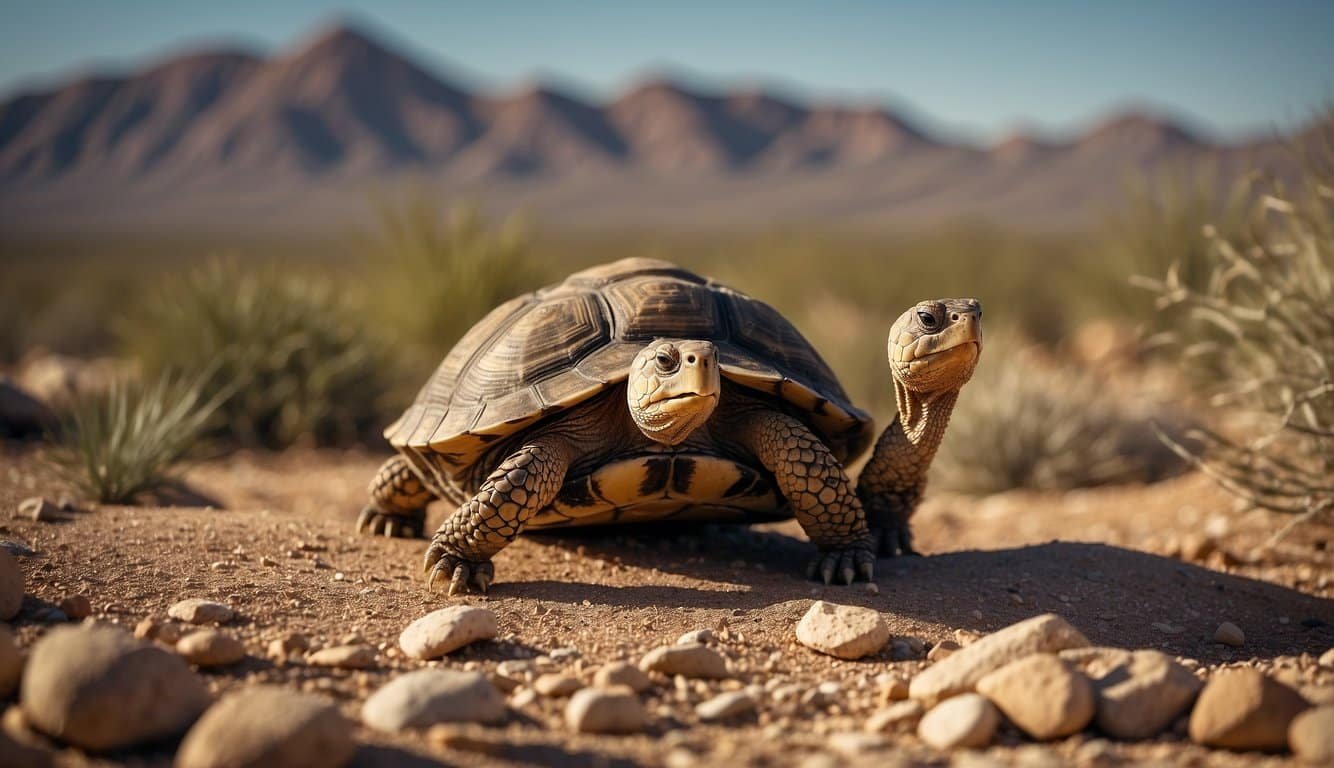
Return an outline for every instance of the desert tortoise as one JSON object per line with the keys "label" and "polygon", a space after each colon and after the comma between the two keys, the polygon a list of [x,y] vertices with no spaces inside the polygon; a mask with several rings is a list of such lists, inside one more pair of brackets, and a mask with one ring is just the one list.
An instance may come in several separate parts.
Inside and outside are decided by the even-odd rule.
{"label": "desert tortoise", "polygon": [[358,521],[359,528],[389,535],[419,535],[427,503],[438,496],[460,504],[434,535],[425,557],[431,583],[447,577],[451,594],[472,587],[485,590],[495,577],[491,558],[526,528],[672,519],[755,521],[795,517],[820,550],[807,572],[829,580],[873,577],[874,538],[841,463],[862,454],[872,438],[872,420],[849,402],[833,373],[805,339],[772,307],[662,260],[628,259],[576,273],[561,283],[512,300],[495,309],[457,343],[405,413],[384,434],[400,454],[386,462],[371,484],[371,500]]}

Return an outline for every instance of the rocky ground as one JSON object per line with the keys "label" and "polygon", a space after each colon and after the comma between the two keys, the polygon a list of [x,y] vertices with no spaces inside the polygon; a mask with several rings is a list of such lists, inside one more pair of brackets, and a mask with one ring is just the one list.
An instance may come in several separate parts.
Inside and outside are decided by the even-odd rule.
{"label": "rocky ground", "polygon": [[[1291,754],[1243,751],[1313,702],[1334,703],[1334,640],[1334,529],[1309,524],[1270,547],[1268,538],[1285,520],[1243,511],[1200,476],[1187,476],[1161,485],[1050,495],[1015,493],[980,500],[935,495],[915,519],[922,558],[879,561],[876,584],[826,588],[799,577],[809,551],[795,525],[525,537],[497,557],[497,582],[488,596],[453,601],[425,592],[419,575],[423,542],[366,538],[351,530],[367,481],[382,457],[328,452],[241,454],[192,468],[168,507],[58,506],[65,489],[43,468],[32,448],[9,443],[0,458],[0,531],[27,587],[12,632],[30,657],[22,707],[10,706],[4,732],[72,764],[214,765],[245,745],[234,729],[274,739],[292,753],[361,765],[738,765],[937,764],[1058,765],[1287,763]],[[155,743],[114,744],[126,732],[97,733],[101,713],[133,711],[134,698],[113,690],[71,741],[103,739],[101,750],[86,752],[36,734],[74,680],[113,685],[87,670],[129,656],[173,695],[134,713],[142,728],[163,717]],[[1138,682],[1158,674],[1163,688],[1151,698],[1190,697],[1208,680],[1194,723],[1186,700],[1157,734],[1138,742],[1106,735],[1125,726],[1104,711],[1118,695],[1115,674]],[[435,617],[448,626],[418,627],[402,645],[399,636],[412,622],[450,605],[475,607]],[[155,639],[162,653],[147,660],[124,641],[130,632]],[[125,633],[54,631],[79,621],[123,626]],[[1077,649],[1085,645],[1161,651],[1133,658]],[[58,503],[36,514],[17,512],[21,500],[38,494]],[[952,696],[917,726],[918,717],[960,684],[983,693]],[[420,729],[421,724],[457,715],[477,722]],[[1313,717],[1304,727],[1316,742],[1332,730]],[[182,744],[183,725],[220,697]],[[408,654],[431,656],[463,642],[441,660],[423,661]],[[1030,701],[1061,701],[1048,711],[1033,711]],[[1050,612],[1055,618],[997,631]],[[29,684],[46,698],[29,706]],[[1287,711],[1281,724],[1254,722]],[[1194,743],[1232,743],[1241,752]]]}

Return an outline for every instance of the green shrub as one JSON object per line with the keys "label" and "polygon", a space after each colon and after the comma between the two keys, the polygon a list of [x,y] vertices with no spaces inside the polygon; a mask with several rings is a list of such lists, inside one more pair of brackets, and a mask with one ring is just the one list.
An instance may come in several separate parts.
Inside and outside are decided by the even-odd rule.
{"label": "green shrub", "polygon": [[1154,409],[1139,395],[1110,391],[1106,378],[1087,368],[1050,358],[1033,347],[1023,347],[1011,336],[991,334],[973,379],[962,391],[945,438],[933,466],[933,478],[945,489],[980,494],[1016,489],[1059,490],[1127,482],[1153,482],[1178,472],[1184,464],[1156,438],[1153,425]]}
{"label": "green shrub", "polygon": [[172,469],[197,447],[221,399],[204,399],[204,377],[186,378],[163,373],[146,384],[134,379],[117,379],[105,390],[77,395],[64,412],[51,456],[67,480],[87,496],[106,503],[131,503],[138,495],[160,488],[171,480]]}
{"label": "green shrub", "polygon": [[342,444],[369,437],[383,425],[385,393],[390,379],[379,347],[363,332],[336,293],[334,284],[317,277],[226,261],[215,261],[181,276],[166,278],[119,330],[125,349],[151,372],[177,372],[190,377],[208,371],[204,386],[206,396],[229,392],[213,423],[220,437],[242,445],[278,448],[302,441],[323,445]]}
{"label": "green shrub", "polygon": [[470,327],[501,302],[543,285],[546,275],[529,256],[526,236],[519,220],[513,216],[494,228],[475,207],[459,207],[444,217],[425,194],[417,194],[399,205],[381,204],[378,209],[378,228],[367,240],[367,257],[363,299],[366,313],[414,376],[427,374]]}
{"label": "green shrub", "polygon": [[1300,515],[1298,521],[1334,512],[1334,116],[1333,112],[1298,151],[1303,164],[1300,188],[1288,191],[1283,184],[1269,183],[1253,197],[1255,214],[1248,234],[1237,238],[1210,226],[1202,233],[1208,268],[1203,275],[1192,275],[1174,265],[1161,280],[1140,280],[1157,294],[1164,330],[1154,339],[1175,351],[1202,398],[1216,408],[1220,431],[1197,429],[1192,435],[1200,442],[1197,450],[1167,437],[1169,444],[1227,488],[1256,506]]}

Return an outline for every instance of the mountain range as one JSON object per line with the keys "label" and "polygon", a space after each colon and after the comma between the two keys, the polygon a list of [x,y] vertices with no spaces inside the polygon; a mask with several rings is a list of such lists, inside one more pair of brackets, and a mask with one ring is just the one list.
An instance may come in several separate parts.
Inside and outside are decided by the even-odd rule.
{"label": "mountain range", "polygon": [[445,79],[355,28],[340,24],[269,58],[238,51],[198,50],[125,75],[84,77],[52,88],[17,94],[0,102],[0,226],[11,232],[181,230],[319,231],[366,216],[372,196],[418,185],[445,199],[467,198],[496,209],[527,209],[550,226],[576,228],[634,227],[716,228],[846,224],[874,228],[968,218],[1047,228],[1075,227],[1114,202],[1130,176],[1207,164],[1220,183],[1249,169],[1283,164],[1279,137],[1227,145],[1211,142],[1180,123],[1146,112],[1117,113],[1082,134],[1061,141],[1021,134],[989,147],[945,140],[889,109],[873,105],[806,104],[760,89],[704,91],[665,79],[645,80],[603,104],[542,84],[507,93],[475,92]]}

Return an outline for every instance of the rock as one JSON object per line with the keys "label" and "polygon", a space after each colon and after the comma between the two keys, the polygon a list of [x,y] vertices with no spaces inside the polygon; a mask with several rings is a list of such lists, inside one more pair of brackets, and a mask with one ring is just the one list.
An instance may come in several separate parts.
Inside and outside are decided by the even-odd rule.
{"label": "rock", "polygon": [[1034,653],[1054,653],[1061,650],[1089,646],[1087,638],[1062,618],[1054,614],[1043,614],[1015,624],[983,637],[931,666],[915,677],[910,684],[910,697],[928,702],[933,702],[970,691],[983,676],[1011,662]]}
{"label": "rock", "polygon": [[228,695],[206,712],[184,738],[175,758],[175,768],[301,768],[317,758],[319,765],[337,768],[349,762],[357,748],[353,737],[354,725],[345,719],[331,701],[276,686],[261,685],[241,689]]}
{"label": "rock", "polygon": [[639,693],[649,688],[652,684],[650,678],[636,666],[628,662],[622,661],[615,661],[602,666],[595,672],[593,680],[594,685],[600,687],[624,686],[630,689],[635,693]]}
{"label": "rock", "polygon": [[710,629],[699,629],[684,633],[677,639],[677,644],[685,645],[692,644],[708,644],[714,642],[716,638],[715,633]]}
{"label": "rock", "polygon": [[43,497],[33,497],[22,500],[18,507],[18,516],[39,522],[53,522],[59,520],[61,516],[61,508],[55,503]]}
{"label": "rock", "polygon": [[1191,706],[1202,685],[1190,670],[1161,652],[1150,650],[1127,652],[1114,649],[1118,653],[1097,657],[1090,657],[1082,667],[1092,679],[1096,703],[1095,721],[1099,730],[1108,735],[1122,740],[1138,740],[1152,737],[1167,729]]}
{"label": "rock", "polygon": [[17,687],[22,673],[24,662],[23,655],[12,630],[6,625],[0,623],[0,700],[7,700],[13,694]]}
{"label": "rock", "polygon": [[857,659],[877,652],[888,642],[890,635],[889,628],[877,611],[867,608],[840,605],[823,601],[816,601],[796,626],[796,637],[801,644],[825,654],[848,660]]}
{"label": "rock", "polygon": [[234,617],[235,613],[231,608],[223,604],[198,598],[189,598],[176,603],[169,608],[168,614],[171,618],[191,624],[220,624],[229,621]]}
{"label": "rock", "polygon": [[654,671],[670,676],[681,675],[688,678],[722,679],[729,676],[725,659],[718,653],[704,645],[677,645],[660,647],[651,651],[642,658],[639,664],[640,669],[647,672]]}
{"label": "rock", "polygon": [[202,682],[181,658],[161,648],[137,640],[116,627],[78,625],[54,628],[34,645],[21,683],[21,705],[26,718],[36,729],[90,751],[106,751],[157,741],[183,732],[204,711],[210,699]]}
{"label": "rock", "polygon": [[1081,731],[1092,721],[1095,711],[1094,693],[1088,678],[1071,664],[1048,653],[1038,653],[1018,660],[988,674],[977,682],[977,691],[994,703],[1000,711],[1029,736],[1040,741],[1064,737]]}
{"label": "rock", "polygon": [[878,674],[875,682],[878,687],[881,701],[885,703],[904,700],[909,698],[909,682],[897,674],[887,673]]}
{"label": "rock", "polygon": [[452,724],[442,724],[431,727],[426,734],[427,740],[441,748],[496,757],[501,756],[506,750],[506,741],[488,738],[484,734],[476,732],[476,726]]}
{"label": "rock", "polygon": [[443,722],[468,722],[497,723],[505,718],[505,703],[503,697],[482,673],[435,669],[423,669],[399,676],[375,692],[365,703],[361,711],[361,720],[368,726],[381,731],[392,732],[410,728],[425,728]]}
{"label": "rock", "polygon": [[1254,669],[1240,668],[1220,670],[1212,676],[1201,692],[1190,717],[1189,732],[1191,740],[1199,744],[1242,751],[1253,750],[1283,750],[1287,745],[1288,728],[1295,717],[1309,706],[1297,692]]}
{"label": "rock", "polygon": [[754,698],[745,691],[729,691],[718,695],[696,706],[695,711],[700,720],[707,722],[717,722],[741,716],[754,712],[757,704]]}
{"label": "rock", "polygon": [[192,632],[180,638],[175,645],[175,651],[187,661],[201,667],[225,666],[240,661],[246,654],[244,645],[237,638],[214,629],[205,629]]}
{"label": "rock", "polygon": [[957,748],[980,748],[989,745],[1000,722],[998,710],[984,697],[974,693],[964,693],[945,700],[926,713],[920,720],[917,730],[918,735],[925,743],[939,750],[947,750]]}
{"label": "rock", "polygon": [[39,436],[50,426],[56,424],[57,420],[50,410],[48,406],[6,378],[0,377],[0,438],[22,438]]}
{"label": "rock", "polygon": [[830,734],[826,740],[826,745],[832,751],[837,753],[850,760],[854,760],[868,752],[885,748],[889,745],[882,735],[871,733],[845,732]]}
{"label": "rock", "polygon": [[92,614],[92,607],[89,600],[85,595],[75,595],[67,596],[58,603],[58,608],[70,619],[76,621],[80,621]]}
{"label": "rock", "polygon": [[928,661],[935,662],[941,661],[962,647],[959,643],[950,640],[946,640],[935,644],[927,654]]}
{"label": "rock", "polygon": [[0,549],[0,621],[7,621],[13,619],[20,611],[24,595],[24,582],[23,575],[14,556],[8,550]]}
{"label": "rock", "polygon": [[926,710],[921,702],[916,700],[903,700],[890,705],[873,713],[864,723],[864,729],[869,732],[895,732],[915,729]]}
{"label": "rock", "polygon": [[537,677],[533,684],[534,690],[541,695],[551,697],[565,697],[571,695],[583,686],[581,682],[575,678],[555,673],[547,673]]}
{"label": "rock", "polygon": [[1239,647],[1243,645],[1245,641],[1245,636],[1243,631],[1235,624],[1231,622],[1224,622],[1219,625],[1214,634],[1214,641],[1233,647]]}
{"label": "rock", "polygon": [[375,666],[377,657],[376,649],[367,645],[356,644],[352,645],[340,645],[322,649],[310,655],[307,659],[309,665],[345,669],[367,669]]}
{"label": "rock", "polygon": [[275,638],[269,642],[266,651],[268,657],[276,661],[285,661],[293,656],[303,653],[309,649],[309,640],[301,633],[288,633],[280,637]]}
{"label": "rock", "polygon": [[400,647],[409,657],[423,660],[440,658],[471,643],[494,638],[498,633],[498,624],[495,614],[488,609],[466,605],[457,605],[434,611],[413,621],[401,634],[399,640]]}
{"label": "rock", "polygon": [[572,730],[583,733],[622,734],[642,731],[646,725],[647,715],[642,704],[636,694],[627,687],[614,686],[607,688],[585,688],[572,696],[565,710],[565,721]]}
{"label": "rock", "polygon": [[1334,706],[1323,706],[1305,711],[1293,720],[1288,731],[1288,744],[1295,757],[1301,761],[1313,765],[1334,765]]}

